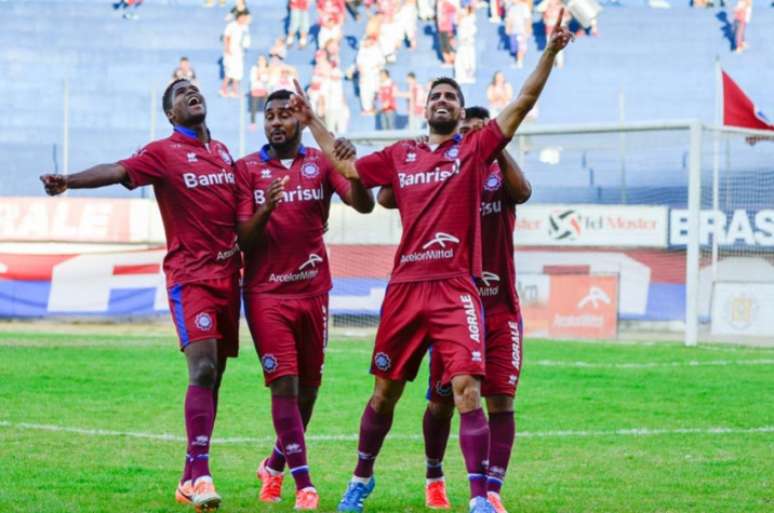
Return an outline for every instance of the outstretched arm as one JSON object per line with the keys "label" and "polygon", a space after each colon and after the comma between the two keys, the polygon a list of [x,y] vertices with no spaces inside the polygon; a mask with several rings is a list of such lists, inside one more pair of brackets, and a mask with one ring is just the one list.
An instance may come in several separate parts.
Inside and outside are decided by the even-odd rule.
{"label": "outstretched arm", "polygon": [[[354,163],[354,147],[346,141],[339,140],[338,146],[336,140],[319,117],[312,110],[298,81],[294,80],[296,94],[290,97],[289,105],[302,125],[308,127],[318,145],[337,171],[350,182],[350,190],[345,201],[358,211],[362,213],[370,213],[374,207],[373,194],[362,184]],[[348,145],[350,151],[346,151],[342,148]]]}
{"label": "outstretched arm", "polygon": [[508,194],[514,203],[519,204],[525,203],[531,197],[532,189],[530,182],[526,178],[522,170],[518,164],[505,149],[497,155],[497,161],[502,173],[506,190]]}
{"label": "outstretched arm", "polygon": [[125,167],[117,162],[112,164],[99,164],[81,172],[69,175],[47,174],[41,175],[40,179],[44,186],[46,193],[52,196],[60,194],[68,189],[97,188],[118,183],[129,184],[129,178],[128,173]]}
{"label": "outstretched arm", "polygon": [[554,64],[555,58],[559,51],[565,48],[574,37],[570,31],[561,24],[564,13],[563,7],[559,15],[551,37],[535,69],[524,83],[516,100],[507,105],[503,111],[497,116],[497,122],[504,135],[508,138],[512,137],[523,120],[536,103],[546,83]]}

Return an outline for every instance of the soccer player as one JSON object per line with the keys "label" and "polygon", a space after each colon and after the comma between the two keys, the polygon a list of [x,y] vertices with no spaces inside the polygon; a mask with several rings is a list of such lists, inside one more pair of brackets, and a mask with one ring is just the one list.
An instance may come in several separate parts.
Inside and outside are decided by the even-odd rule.
{"label": "soccer player", "polygon": [[206,123],[206,102],[198,88],[189,81],[182,79],[170,83],[163,95],[163,110],[174,129],[171,136],[148,144],[133,156],[115,163],[97,165],[79,173],[66,176],[46,174],[40,177],[49,195],[59,194],[68,189],[95,188],[120,183],[130,189],[146,185],[153,185],[164,225],[168,251],[164,260],[170,310],[188,366],[188,385],[184,406],[188,443],[184,472],[176,491],[177,502],[193,505],[197,511],[213,511],[219,507],[221,499],[215,489],[208,464],[210,440],[216,415],[218,391],[226,366],[227,357],[236,357],[238,352],[238,325],[240,308],[239,273],[241,262],[236,233],[236,187],[232,159],[226,146],[211,138]]}
{"label": "soccer player", "polygon": [[[483,260],[481,278],[476,280],[484,309],[486,375],[482,384],[482,394],[486,399],[490,433],[489,463],[487,481],[487,498],[498,513],[506,513],[500,495],[515,436],[514,406],[513,401],[521,370],[522,354],[522,317],[516,290],[513,235],[515,220],[515,205],[526,202],[531,195],[531,186],[519,167],[505,149],[491,165],[489,174],[484,183],[481,200],[481,213]],[[446,493],[442,462],[449,435],[454,408],[450,384],[442,381],[443,369],[440,359],[431,355],[431,370],[428,394],[429,402],[423,420],[423,428],[427,466],[425,495],[427,506],[432,509],[447,509],[451,507]],[[482,107],[471,107],[466,109],[459,131],[463,135],[483,128],[490,118],[488,110]],[[396,208],[393,190],[388,186],[379,191],[379,203],[386,208]]]}
{"label": "soccer player", "polygon": [[[505,145],[536,101],[550,73],[556,55],[573,37],[567,30],[557,27],[536,69],[526,81],[518,98],[504,109],[497,118],[463,139],[456,131],[465,104],[459,85],[445,77],[433,82],[426,104],[426,115],[430,129],[429,144],[401,141],[349,165],[337,165],[337,169],[350,179],[359,178],[366,187],[392,185],[404,230],[396,255],[395,265],[383,305],[383,315],[377,335],[372,364],[376,387],[361,420],[358,464],[338,509],[343,512],[362,512],[364,501],[374,489],[373,467],[375,459],[391,426],[393,411],[407,381],[414,378],[427,347],[431,346],[443,369],[442,382],[451,384],[455,404],[461,415],[460,441],[471,485],[470,511],[476,513],[494,511],[487,499],[486,473],[489,448],[489,426],[480,405],[480,378],[484,376],[481,306],[478,291],[470,276],[481,277],[481,251],[480,196],[490,163]],[[335,159],[325,144],[320,143],[325,153]],[[302,103],[300,97],[293,97],[294,107]]]}
{"label": "soccer player", "polygon": [[330,162],[320,151],[301,145],[302,126],[288,105],[292,92],[278,89],[266,101],[264,129],[268,145],[236,162],[239,245],[245,253],[246,268],[243,289],[247,319],[272,397],[272,416],[278,439],[272,454],[261,462],[257,472],[262,484],[259,498],[266,502],[278,502],[280,498],[284,467],[287,462],[297,487],[295,510],[310,510],[318,508],[319,496],[311,481],[307,462],[304,432],[310,419],[322,377],[324,350],[327,343],[328,295],[332,285],[323,233],[328,216],[332,194],[336,192],[346,203],[364,214],[374,209],[373,195],[357,180],[347,180],[334,170]]}
{"label": "soccer player", "polygon": [[478,291],[471,277],[482,277],[480,208],[481,192],[489,171],[489,164],[503,148],[537,100],[549,76],[557,53],[567,46],[573,36],[558,24],[536,68],[525,82],[517,99],[481,129],[463,138],[455,131],[463,115],[464,99],[457,83],[447,78],[436,79],[431,85],[426,104],[426,116],[429,127],[429,144],[401,141],[341,168],[349,178],[358,177],[366,187],[392,185],[403,226],[402,238],[396,254],[394,268],[382,307],[383,314],[376,337],[371,370],[375,377],[374,390],[361,419],[357,467],[338,508],[340,512],[362,512],[364,503],[375,487],[373,468],[375,459],[392,424],[393,412],[407,381],[414,379],[428,346],[432,347],[433,357],[440,359],[443,369],[442,382],[451,384],[455,405],[461,414],[460,443],[469,477],[471,496],[470,513],[493,513],[493,507],[487,500],[487,465],[490,437],[489,426],[480,404],[480,380],[484,375],[483,325]]}

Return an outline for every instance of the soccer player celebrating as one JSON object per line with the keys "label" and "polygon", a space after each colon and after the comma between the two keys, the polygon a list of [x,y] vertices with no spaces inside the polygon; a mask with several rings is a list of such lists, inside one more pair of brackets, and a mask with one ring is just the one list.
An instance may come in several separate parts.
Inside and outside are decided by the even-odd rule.
{"label": "soccer player celebrating", "polygon": [[[513,402],[521,369],[522,355],[522,318],[516,290],[513,235],[515,220],[515,205],[526,202],[531,195],[531,187],[518,165],[504,149],[491,164],[489,174],[484,183],[481,200],[481,215],[483,256],[482,275],[477,284],[484,309],[486,375],[482,384],[482,395],[486,398],[490,432],[489,462],[487,483],[488,499],[498,513],[507,513],[499,494],[510,457],[515,435],[514,407]],[[426,505],[432,509],[447,509],[451,507],[445,488],[442,466],[442,462],[449,435],[454,408],[450,384],[442,382],[443,368],[439,358],[433,358],[431,353],[429,400],[423,421],[427,468]],[[466,108],[459,130],[462,135],[484,127],[490,118],[488,110],[482,107]],[[396,208],[392,187],[380,189],[379,203],[386,208]]]}
{"label": "soccer player celebrating", "polygon": [[246,269],[243,290],[248,323],[262,364],[266,383],[271,388],[273,421],[278,438],[272,454],[259,465],[258,475],[262,482],[260,500],[268,502],[279,502],[284,468],[287,462],[297,487],[295,510],[317,509],[319,497],[310,479],[304,436],[321,382],[325,346],[327,342],[328,294],[332,284],[323,236],[333,191],[359,212],[368,213],[374,208],[373,195],[357,180],[347,180],[334,170],[330,162],[320,151],[301,145],[302,125],[288,105],[292,92],[279,89],[267,97],[264,128],[268,144],[237,162],[238,231],[240,246],[246,255]]}
{"label": "soccer player celebrating", "polygon": [[68,189],[93,188],[119,183],[131,189],[139,186],[153,185],[164,225],[168,251],[164,261],[170,309],[177,331],[181,348],[187,360],[189,381],[184,408],[188,445],[184,473],[176,491],[178,502],[194,505],[197,511],[212,511],[219,507],[221,500],[214,487],[208,464],[210,440],[216,415],[218,392],[228,357],[238,354],[238,327],[240,307],[239,288],[240,257],[236,234],[236,190],[232,159],[225,145],[212,139],[205,123],[206,107],[204,98],[196,86],[181,78],[171,83],[163,94],[163,109],[174,130],[170,137],[149,143],[132,157],[112,164],[101,164],[72,175],[42,175],[41,179],[48,194],[57,195]]}
{"label": "soccer player celebrating", "polygon": [[394,409],[407,381],[414,378],[428,345],[443,367],[442,382],[451,384],[454,402],[461,415],[460,443],[469,477],[471,494],[470,509],[471,513],[490,513],[494,511],[487,499],[487,464],[490,438],[489,425],[480,404],[480,380],[484,375],[483,323],[480,316],[481,300],[471,276],[482,277],[480,203],[483,186],[489,175],[489,164],[503,148],[537,100],[549,76],[557,53],[568,45],[573,36],[565,29],[557,25],[536,68],[524,84],[518,98],[482,128],[463,138],[455,131],[463,115],[464,99],[457,83],[445,77],[432,82],[426,103],[426,116],[429,127],[429,144],[401,141],[340,168],[348,178],[358,177],[366,187],[392,186],[403,226],[402,238],[396,253],[394,268],[382,308],[383,313],[376,339],[371,369],[375,377],[375,387],[361,420],[357,467],[338,508],[340,512],[362,512],[364,501],[374,490],[373,465],[392,423]]}

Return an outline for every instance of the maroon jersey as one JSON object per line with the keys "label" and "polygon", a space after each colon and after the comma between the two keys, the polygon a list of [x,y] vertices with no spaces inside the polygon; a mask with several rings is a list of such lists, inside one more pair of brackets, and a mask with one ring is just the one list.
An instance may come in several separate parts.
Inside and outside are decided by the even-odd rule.
{"label": "maroon jersey", "polygon": [[494,119],[482,129],[474,132],[463,138],[458,135],[435,148],[409,140],[401,141],[370,155],[357,160],[356,167],[366,187],[392,186],[402,222],[403,232],[395,258],[391,279],[393,283],[431,280],[462,276],[480,276],[482,267],[480,201],[483,184],[488,172],[488,165],[507,142]]}
{"label": "maroon jersey", "polygon": [[267,145],[259,151],[237,161],[237,217],[240,222],[249,219],[266,200],[265,191],[274,179],[289,176],[283,199],[271,214],[262,239],[247,257],[243,289],[249,293],[263,293],[293,297],[310,297],[328,292],[332,285],[326,249],[323,238],[324,227],[328,217],[331,198],[334,191],[343,199],[349,193],[350,183],[335,171],[330,163],[319,150],[302,147],[288,170],[278,159],[270,159]]}
{"label": "maroon jersey", "polygon": [[518,307],[518,300],[515,282],[514,247],[515,205],[505,187],[500,167],[495,161],[490,167],[489,175],[484,181],[481,203],[481,211],[483,258],[483,273],[477,283],[486,315],[499,311],[515,311]]}
{"label": "maroon jersey", "polygon": [[154,189],[164,226],[168,251],[164,261],[164,269],[169,285],[229,276],[239,270],[241,261],[236,240],[236,188],[232,159],[225,145],[212,139],[206,146],[194,137],[175,131],[170,137],[150,143],[133,156],[119,162],[127,169],[130,180],[129,188],[152,184]]}

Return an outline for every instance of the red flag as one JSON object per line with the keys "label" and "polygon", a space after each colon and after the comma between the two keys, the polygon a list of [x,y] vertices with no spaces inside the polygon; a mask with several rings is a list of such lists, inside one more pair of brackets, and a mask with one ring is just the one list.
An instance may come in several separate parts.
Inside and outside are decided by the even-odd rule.
{"label": "red flag", "polygon": [[723,125],[728,126],[764,130],[774,130],[774,126],[754,104],[738,85],[733,81],[727,73],[722,71],[723,93]]}

